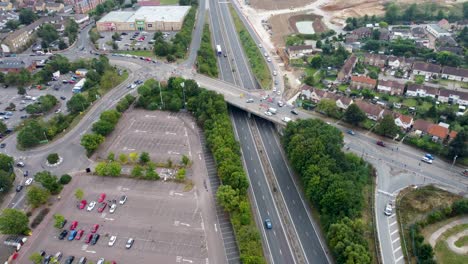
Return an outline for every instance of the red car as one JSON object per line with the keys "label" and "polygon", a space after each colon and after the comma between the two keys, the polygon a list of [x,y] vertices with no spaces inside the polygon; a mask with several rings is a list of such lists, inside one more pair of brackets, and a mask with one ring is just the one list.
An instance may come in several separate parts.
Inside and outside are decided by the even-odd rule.
{"label": "red car", "polygon": [[106,197],[106,194],[105,193],[101,193],[99,196],[98,201],[98,203],[100,203],[104,201]]}
{"label": "red car", "polygon": [[377,141],[376,144],[382,147],[385,147],[386,146],[384,142],[382,141]]}
{"label": "red car", "polygon": [[107,204],[108,203],[105,202],[101,203],[98,209],[98,212],[101,212],[99,213],[103,212],[107,205]]}
{"label": "red car", "polygon": [[84,209],[86,207],[87,203],[87,201],[86,200],[82,200],[79,205],[79,209]]}
{"label": "red car", "polygon": [[70,230],[72,230],[76,229],[76,228],[78,224],[78,222],[76,221],[74,221],[71,223]]}
{"label": "red car", "polygon": [[75,84],[77,82],[73,80],[69,80],[68,83],[73,84]]}
{"label": "red car", "polygon": [[90,233],[90,234],[87,235],[85,239],[85,243],[88,243],[89,244],[93,236],[94,235]]}
{"label": "red car", "polygon": [[84,230],[79,230],[77,233],[76,238],[75,236],[75,240],[80,240],[84,233]]}
{"label": "red car", "polygon": [[92,233],[96,233],[99,227],[99,224],[96,224],[92,227],[91,232]]}

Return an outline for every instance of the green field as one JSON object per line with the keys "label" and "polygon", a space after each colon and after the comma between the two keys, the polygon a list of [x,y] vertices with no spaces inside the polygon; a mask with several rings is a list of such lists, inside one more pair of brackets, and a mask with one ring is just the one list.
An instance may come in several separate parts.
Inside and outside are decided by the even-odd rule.
{"label": "green field", "polygon": [[179,2],[179,0],[160,0],[160,5],[177,5]]}
{"label": "green field", "polygon": [[468,236],[464,236],[460,238],[455,242],[455,244],[457,247],[461,247],[468,246]]}

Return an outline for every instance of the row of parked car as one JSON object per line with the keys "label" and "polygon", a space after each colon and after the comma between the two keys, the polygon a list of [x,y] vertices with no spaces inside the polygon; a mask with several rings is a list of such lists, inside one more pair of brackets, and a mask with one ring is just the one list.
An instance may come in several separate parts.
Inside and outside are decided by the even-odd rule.
{"label": "row of parked car", "polygon": [[[46,253],[43,249],[39,254],[44,258],[43,261],[44,264],[55,263],[59,263],[63,257],[63,253],[62,252],[58,252],[54,255],[48,254],[50,255],[46,255]],[[64,263],[67,264],[71,264],[75,261],[75,256],[71,255],[66,258]],[[78,260],[77,264],[86,264],[88,260],[86,257],[82,257]],[[104,264],[105,262],[105,258],[101,258],[95,263],[100,264]],[[116,260],[109,263],[112,264],[117,264]]]}

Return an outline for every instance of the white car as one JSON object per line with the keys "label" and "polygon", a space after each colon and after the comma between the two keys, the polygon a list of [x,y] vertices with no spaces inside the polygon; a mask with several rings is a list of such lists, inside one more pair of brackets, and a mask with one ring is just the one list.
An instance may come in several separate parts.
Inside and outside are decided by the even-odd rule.
{"label": "white car", "polygon": [[111,206],[109,211],[111,212],[109,213],[114,213],[116,209],[117,205],[116,204],[112,204],[112,206]]}
{"label": "white car", "polygon": [[116,240],[117,237],[115,236],[111,236],[109,241],[108,244],[109,246],[113,246],[115,244]]}
{"label": "white car", "polygon": [[33,182],[33,178],[30,178],[26,180],[25,185],[26,186],[32,185],[30,184]]}
{"label": "white car", "polygon": [[268,111],[267,110],[264,114],[268,116],[272,116],[272,113]]}
{"label": "white car", "polygon": [[88,204],[87,211],[92,211],[94,208],[96,204],[96,202],[94,201],[92,201]]}
{"label": "white car", "polygon": [[104,264],[105,263],[105,259],[104,258],[100,258],[97,263],[98,264]]}
{"label": "white car", "polygon": [[273,75],[276,76],[277,75],[277,71],[273,71]]}
{"label": "white car", "polygon": [[127,200],[127,196],[126,195],[122,195],[119,202],[122,206]]}
{"label": "white car", "polygon": [[274,92],[278,91],[277,90],[276,86],[274,86],[272,91]]}
{"label": "white car", "polygon": [[393,212],[393,210],[392,206],[389,202],[386,206],[385,211],[384,209],[384,214],[387,216],[391,216]]}
{"label": "white car", "polygon": [[281,95],[281,91],[278,90],[277,93],[277,95]]}
{"label": "white car", "polygon": [[267,59],[268,62],[271,62],[271,58],[269,56]]}
{"label": "white car", "polygon": [[426,163],[431,164],[434,162],[432,160],[425,156],[426,157],[422,157],[421,161],[425,162]]}
{"label": "white car", "polygon": [[56,115],[57,114],[61,112],[61,111],[60,107],[59,109],[55,110]]}
{"label": "white car", "polygon": [[250,98],[246,100],[246,103],[253,103],[254,101],[254,99],[252,98]]}

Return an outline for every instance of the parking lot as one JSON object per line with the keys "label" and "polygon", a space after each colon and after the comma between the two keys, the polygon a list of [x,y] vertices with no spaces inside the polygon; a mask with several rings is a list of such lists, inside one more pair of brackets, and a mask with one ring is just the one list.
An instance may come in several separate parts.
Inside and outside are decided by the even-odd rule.
{"label": "parking lot", "polygon": [[[175,163],[179,163],[184,155],[191,157],[192,153],[188,135],[188,129],[193,129],[194,125],[189,114],[183,113],[175,113],[156,111],[149,111],[136,109],[127,112],[122,116],[116,129],[106,141],[105,145],[98,154],[100,158],[106,158],[109,152],[113,152],[117,155],[121,153],[142,152],[144,151],[149,153],[152,161],[157,162],[166,162],[169,158]],[[180,117],[188,118],[187,125]]]}
{"label": "parking lot", "polygon": [[[74,179],[75,183],[73,188],[81,188],[84,192],[84,198],[87,202],[96,201],[101,193],[105,193],[107,202],[116,199],[118,204],[115,213],[111,214],[108,207],[101,213],[97,212],[98,204],[91,212],[86,209],[80,210],[77,206],[77,201],[73,194],[66,194],[56,209],[61,214],[68,220],[65,229],[69,229],[72,221],[79,221],[76,230],[84,230],[84,236],[79,240],[68,241],[67,237],[63,240],[58,239],[60,230],[53,227],[53,219],[48,223],[37,239],[41,243],[34,243],[25,255],[44,250],[48,254],[54,254],[59,251],[63,253],[62,261],[71,255],[75,256],[76,260],[84,256],[90,261],[96,262],[101,256],[107,261],[115,261],[119,263],[206,263],[208,258],[204,229],[200,209],[194,192],[184,192],[182,184],[160,181],[156,182],[142,181],[126,178],[111,178],[83,175]],[[101,236],[95,245],[87,244],[83,241],[95,224],[100,224],[97,233]],[[130,237],[136,240],[130,249],[125,248],[126,241]],[[124,205],[119,205],[119,199],[124,193],[128,198]],[[108,245],[110,235],[118,238],[113,246]]]}
{"label": "parking lot", "polygon": [[[118,32],[120,35],[120,40],[115,40],[118,45],[118,50],[139,50],[137,49],[146,50],[153,50],[153,45],[151,41],[153,39],[155,32],[143,32],[134,31],[130,32]],[[104,37],[98,40],[99,48],[105,50],[112,50],[112,46],[107,45],[106,43],[110,43],[115,32],[101,32],[100,35]],[[163,35],[166,40],[172,39],[176,32],[163,32]]]}

